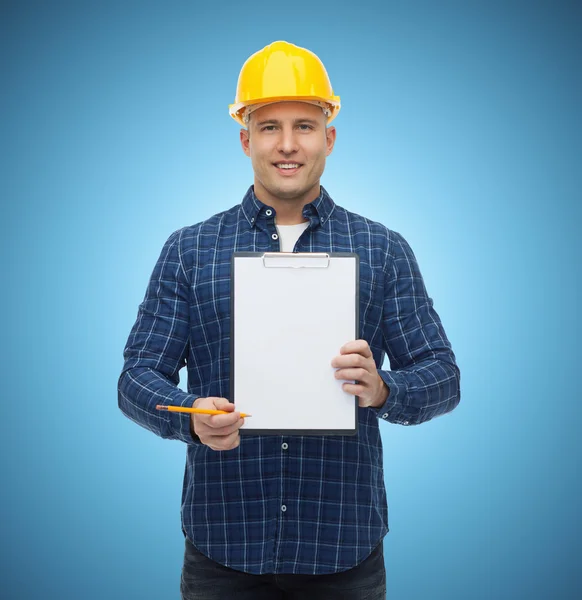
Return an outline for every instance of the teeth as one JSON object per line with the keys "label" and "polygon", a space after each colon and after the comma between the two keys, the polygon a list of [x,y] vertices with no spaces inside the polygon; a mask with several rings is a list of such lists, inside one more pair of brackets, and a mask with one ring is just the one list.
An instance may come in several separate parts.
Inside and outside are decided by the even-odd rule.
{"label": "teeth", "polygon": [[276,165],[278,168],[289,169],[297,168],[301,165],[297,164],[278,164]]}

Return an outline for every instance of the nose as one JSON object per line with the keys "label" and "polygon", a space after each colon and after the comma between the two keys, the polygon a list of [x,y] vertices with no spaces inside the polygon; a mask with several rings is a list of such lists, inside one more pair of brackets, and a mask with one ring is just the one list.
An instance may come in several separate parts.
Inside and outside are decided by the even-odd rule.
{"label": "nose", "polygon": [[283,127],[278,138],[277,149],[282,153],[287,155],[297,151],[298,149],[298,145],[295,133],[292,127]]}

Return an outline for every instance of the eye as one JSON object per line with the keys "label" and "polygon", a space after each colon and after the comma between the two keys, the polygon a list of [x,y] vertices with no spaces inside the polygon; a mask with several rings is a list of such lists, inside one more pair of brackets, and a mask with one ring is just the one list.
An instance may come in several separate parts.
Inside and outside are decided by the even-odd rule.
{"label": "eye", "polygon": [[314,128],[310,125],[306,124],[300,124],[299,127],[301,129],[304,131],[310,130]]}
{"label": "eye", "polygon": [[263,126],[261,129],[261,131],[274,131],[275,127],[274,125],[266,125],[268,126]]}

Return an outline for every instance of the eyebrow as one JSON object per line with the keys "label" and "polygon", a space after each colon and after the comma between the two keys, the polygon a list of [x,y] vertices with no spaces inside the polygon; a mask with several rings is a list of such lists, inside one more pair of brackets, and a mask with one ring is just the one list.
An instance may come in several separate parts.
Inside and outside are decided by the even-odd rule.
{"label": "eyebrow", "polygon": [[[304,123],[313,125],[317,125],[318,121],[314,119],[306,118],[297,118],[299,119],[294,119],[293,123],[295,124]],[[277,125],[281,123],[281,121],[276,119],[268,119],[257,123],[257,126],[261,126],[269,124],[277,124]]]}

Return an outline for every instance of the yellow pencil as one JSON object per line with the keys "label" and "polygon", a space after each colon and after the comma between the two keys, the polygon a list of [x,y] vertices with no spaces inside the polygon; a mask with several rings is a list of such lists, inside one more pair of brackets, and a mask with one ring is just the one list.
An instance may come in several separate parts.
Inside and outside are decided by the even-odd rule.
{"label": "yellow pencil", "polygon": [[[156,405],[156,409],[161,410],[166,410],[174,412],[190,413],[201,414],[218,415],[223,414],[230,414],[230,412],[221,410],[210,409],[206,409],[191,407],[170,406],[160,405]],[[253,415],[241,413],[240,416],[243,417],[249,417]]]}

